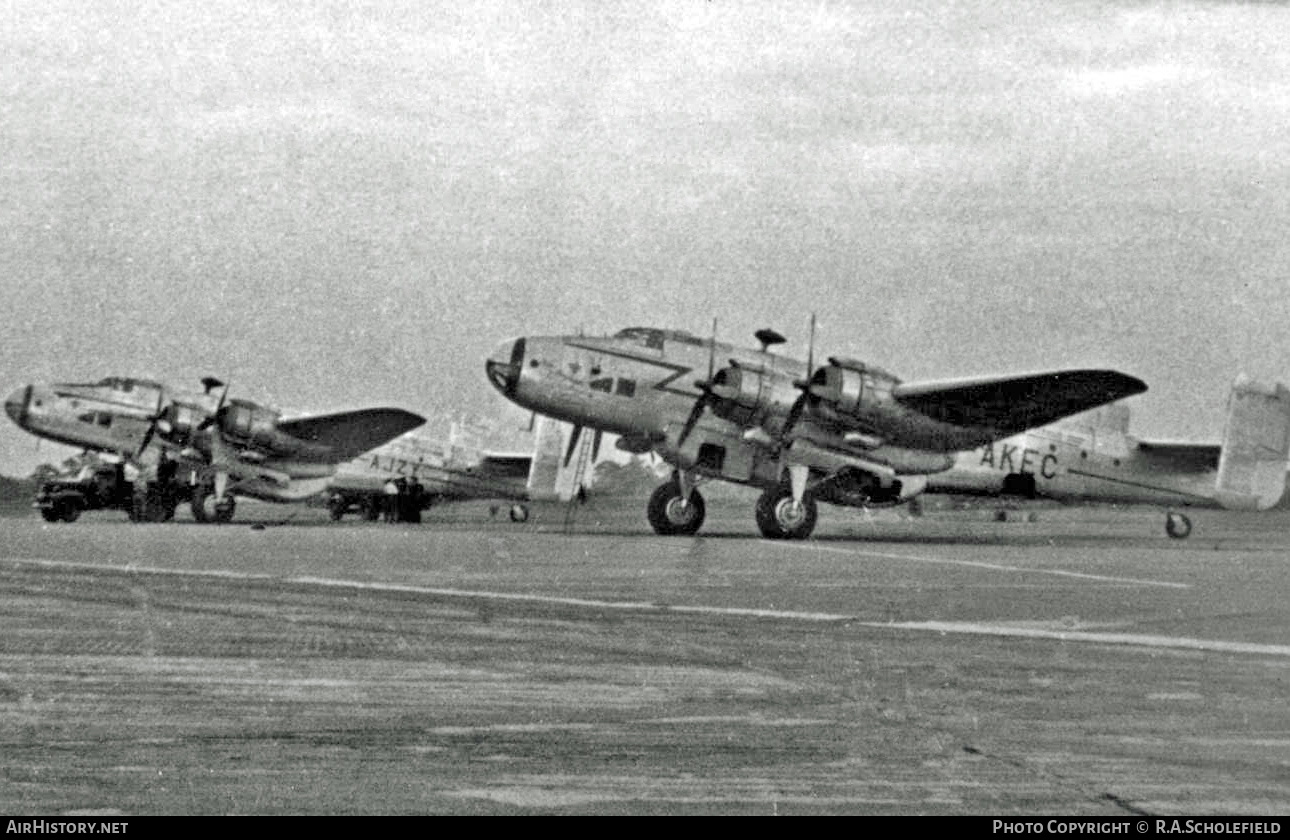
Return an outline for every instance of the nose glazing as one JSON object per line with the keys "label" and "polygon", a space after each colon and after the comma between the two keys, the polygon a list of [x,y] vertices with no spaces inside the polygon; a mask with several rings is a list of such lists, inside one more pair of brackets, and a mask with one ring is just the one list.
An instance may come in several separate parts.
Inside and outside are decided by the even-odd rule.
{"label": "nose glazing", "polygon": [[492,354],[486,363],[486,372],[493,385],[506,395],[512,394],[519,380],[525,353],[525,339],[521,338],[508,345],[504,345]]}
{"label": "nose glazing", "polygon": [[20,426],[23,425],[31,394],[31,386],[28,385],[11,393],[5,400],[5,411],[12,421]]}

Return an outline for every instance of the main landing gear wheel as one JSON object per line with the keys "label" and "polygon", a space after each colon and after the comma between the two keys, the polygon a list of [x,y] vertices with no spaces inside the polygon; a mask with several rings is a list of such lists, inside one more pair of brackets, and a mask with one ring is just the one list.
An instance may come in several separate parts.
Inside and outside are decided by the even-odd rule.
{"label": "main landing gear wheel", "polygon": [[228,523],[233,517],[236,505],[234,497],[230,495],[221,500],[216,501],[212,499],[211,491],[204,489],[196,489],[193,494],[191,502],[191,508],[194,519],[201,523],[211,522],[220,523]]}
{"label": "main landing gear wheel", "polygon": [[812,532],[817,520],[818,511],[816,503],[810,492],[805,493],[800,504],[793,500],[791,489],[785,485],[766,490],[758,500],[755,511],[757,524],[763,536],[768,539],[806,539]]}
{"label": "main landing gear wheel", "polygon": [[694,535],[702,526],[706,513],[704,498],[696,491],[692,489],[688,500],[682,498],[680,489],[676,481],[670,481],[656,488],[651,496],[647,506],[647,519],[656,533],[662,535]]}
{"label": "main landing gear wheel", "polygon": [[510,507],[509,516],[512,522],[522,523],[527,521],[530,514],[527,506],[520,504],[515,504]]}
{"label": "main landing gear wheel", "polygon": [[81,512],[81,507],[76,501],[68,499],[56,502],[51,508],[41,508],[41,516],[47,522],[65,522],[70,523],[76,521]]}
{"label": "main landing gear wheel", "polygon": [[1192,529],[1192,525],[1188,517],[1179,513],[1170,512],[1166,514],[1165,525],[1165,530],[1169,537],[1176,539],[1183,539],[1189,536]]}

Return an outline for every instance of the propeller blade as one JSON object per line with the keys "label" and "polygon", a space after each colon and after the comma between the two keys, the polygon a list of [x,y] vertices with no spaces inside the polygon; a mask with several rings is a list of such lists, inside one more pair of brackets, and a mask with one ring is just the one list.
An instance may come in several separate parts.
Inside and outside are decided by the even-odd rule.
{"label": "propeller blade", "polygon": [[693,406],[684,424],[678,439],[678,448],[684,445],[707,406],[708,401],[713,397],[712,389],[715,372],[715,360],[718,319],[714,317],[710,345],[708,372],[706,380],[694,382],[695,387],[699,388],[702,393]]}
{"label": "propeller blade", "polygon": [[709,390],[705,388],[703,394],[697,399],[686,420],[678,439],[677,445],[678,449],[685,443],[706,408]]}
{"label": "propeller blade", "polygon": [[814,365],[813,358],[816,327],[816,314],[812,313],[810,321],[808,347],[808,353],[805,380],[795,383],[802,393],[794,402],[779,436],[781,441],[786,443],[791,433],[799,421],[809,399],[811,395],[810,381],[814,372]]}
{"label": "propeller blade", "polygon": [[813,353],[816,328],[816,314],[812,313],[810,321],[808,348],[808,356],[806,370],[806,379],[809,381],[814,372]]}
{"label": "propeller blade", "polygon": [[[197,427],[198,431],[204,430],[215,424],[225,403],[229,389],[228,383],[222,383],[209,377],[207,380],[203,380],[204,385],[208,380],[216,385],[223,384],[224,387],[214,412],[203,420]],[[207,393],[210,392],[208,387]]]}
{"label": "propeller blade", "polygon": [[574,425],[569,439],[563,463],[564,467],[568,467],[570,463],[580,438],[582,431],[582,425]]}
{"label": "propeller blade", "polygon": [[707,378],[707,382],[711,383],[715,372],[714,368],[715,364],[716,340],[717,336],[717,319],[715,316],[713,320],[712,335],[710,345],[709,362]]}
{"label": "propeller blade", "polygon": [[602,441],[603,433],[601,429],[596,429],[594,433],[592,446],[591,459],[592,464],[596,463]]}
{"label": "propeller blade", "polygon": [[794,428],[799,421],[809,396],[809,391],[804,389],[802,393],[794,402],[790,409],[790,411],[780,435],[781,442],[786,442]]}
{"label": "propeller blade", "polygon": [[150,419],[149,425],[134,456],[135,460],[141,458],[151,441],[163,414],[162,408],[164,396],[164,392],[159,392],[156,409]]}

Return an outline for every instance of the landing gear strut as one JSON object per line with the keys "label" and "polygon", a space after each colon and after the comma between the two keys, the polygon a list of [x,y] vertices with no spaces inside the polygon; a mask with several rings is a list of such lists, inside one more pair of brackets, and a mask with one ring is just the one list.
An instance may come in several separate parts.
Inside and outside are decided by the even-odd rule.
{"label": "landing gear strut", "polygon": [[1167,512],[1165,522],[1165,530],[1169,537],[1176,539],[1183,539],[1189,536],[1192,529],[1192,525],[1188,517],[1184,514],[1173,512]]}
{"label": "landing gear strut", "polygon": [[657,488],[651,496],[647,506],[647,518],[654,531],[661,535],[693,535],[702,526],[706,512],[704,498],[680,474],[674,473],[672,479]]}

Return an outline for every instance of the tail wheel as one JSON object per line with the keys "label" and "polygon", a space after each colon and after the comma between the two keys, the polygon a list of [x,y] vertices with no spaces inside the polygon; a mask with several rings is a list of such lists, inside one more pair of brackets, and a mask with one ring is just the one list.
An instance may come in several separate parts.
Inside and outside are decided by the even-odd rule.
{"label": "tail wheel", "polygon": [[805,493],[800,504],[793,500],[791,489],[785,486],[777,486],[764,492],[757,502],[755,516],[759,530],[766,539],[805,539],[811,534],[817,521],[818,511],[816,502],[810,492]]}
{"label": "tail wheel", "polygon": [[688,500],[682,498],[678,484],[674,481],[670,481],[656,488],[647,504],[647,518],[654,531],[661,535],[691,535],[697,532],[702,525],[706,514],[706,507],[703,497],[696,490],[692,490]]}
{"label": "tail wheel", "polygon": [[1183,539],[1189,536],[1192,529],[1192,525],[1188,517],[1180,513],[1170,512],[1166,514],[1165,525],[1165,529],[1168,536],[1175,539]]}
{"label": "tail wheel", "polygon": [[511,521],[518,523],[522,523],[527,521],[530,513],[526,505],[516,504],[511,506],[509,513]]}

